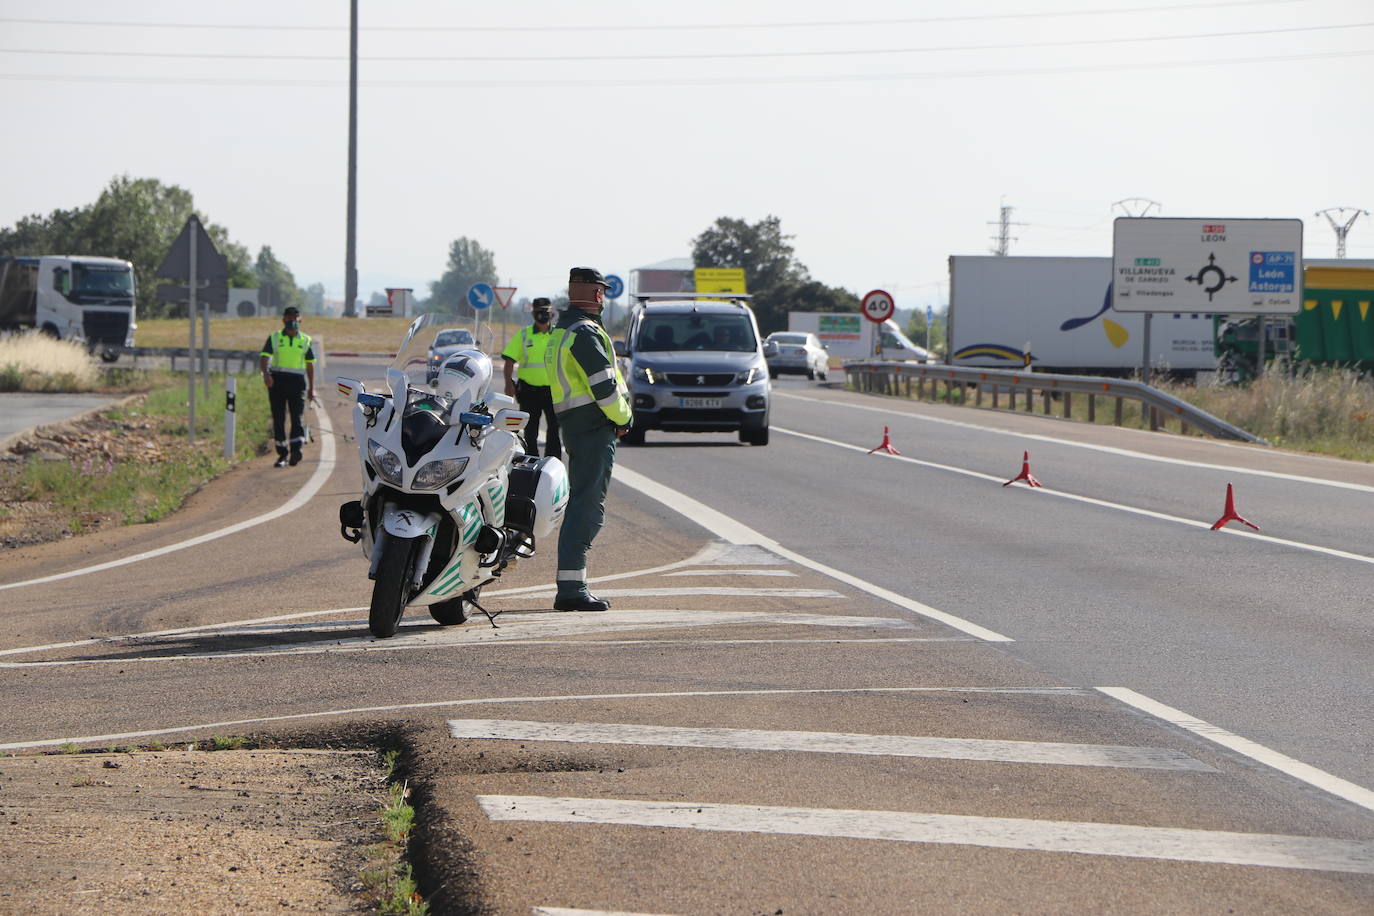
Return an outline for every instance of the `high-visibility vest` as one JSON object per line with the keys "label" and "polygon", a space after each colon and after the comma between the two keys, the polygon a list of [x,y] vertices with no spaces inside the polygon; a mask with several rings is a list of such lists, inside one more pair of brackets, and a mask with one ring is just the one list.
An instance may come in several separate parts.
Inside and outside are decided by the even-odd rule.
{"label": "high-visibility vest", "polygon": [[[285,372],[304,375],[307,362],[307,356],[311,348],[311,337],[299,331],[293,336],[281,331],[275,331],[269,336],[272,346],[271,351],[264,349],[263,354],[271,357],[271,371]],[[309,361],[314,362],[313,357]]]}
{"label": "high-visibility vest", "polygon": [[[550,390],[555,412],[560,414],[593,403],[618,427],[629,426],[632,418],[628,389],[613,355],[610,367],[595,373],[590,379],[571,352],[576,335],[574,331],[578,324],[586,324],[595,329],[607,353],[614,354],[612,343],[605,329],[594,321],[586,320],[565,328],[555,327],[551,333],[547,352],[551,357]],[[593,395],[592,386],[613,377],[616,389],[599,399]]]}
{"label": "high-visibility vest", "polygon": [[539,333],[529,326],[525,326],[511,340],[503,351],[502,356],[513,360],[519,364],[517,378],[529,385],[546,386],[550,385],[546,359],[551,332]]}

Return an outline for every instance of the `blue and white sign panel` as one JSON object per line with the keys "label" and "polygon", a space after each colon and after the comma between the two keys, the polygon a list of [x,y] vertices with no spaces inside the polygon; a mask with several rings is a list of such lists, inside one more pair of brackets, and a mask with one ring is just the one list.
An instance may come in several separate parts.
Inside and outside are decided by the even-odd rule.
{"label": "blue and white sign panel", "polygon": [[467,292],[467,302],[473,309],[480,310],[488,308],[496,301],[495,292],[491,285],[479,282],[470,286]]}
{"label": "blue and white sign panel", "polygon": [[1112,307],[1118,312],[1237,314],[1292,314],[1300,311],[1302,295],[1302,221],[1294,219],[1232,219],[1118,218],[1114,224]]}
{"label": "blue and white sign panel", "polygon": [[610,274],[605,276],[605,280],[610,285],[606,292],[607,297],[613,299],[620,297],[626,289],[622,278],[617,275]]}

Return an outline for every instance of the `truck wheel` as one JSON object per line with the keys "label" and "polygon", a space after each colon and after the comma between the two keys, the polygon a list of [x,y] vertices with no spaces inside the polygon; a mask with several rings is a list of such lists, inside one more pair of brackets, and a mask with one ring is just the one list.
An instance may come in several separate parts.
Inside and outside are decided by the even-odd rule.
{"label": "truck wheel", "polygon": [[369,629],[376,638],[382,639],[394,636],[410,596],[414,562],[418,549],[418,539],[399,538],[388,535],[378,568],[369,613]]}
{"label": "truck wheel", "polygon": [[113,363],[118,361],[120,355],[118,351],[107,350],[101,352],[100,357],[101,361],[105,363]]}
{"label": "truck wheel", "polygon": [[45,323],[40,330],[42,334],[54,339],[60,339],[60,332],[56,326],[50,323]]}

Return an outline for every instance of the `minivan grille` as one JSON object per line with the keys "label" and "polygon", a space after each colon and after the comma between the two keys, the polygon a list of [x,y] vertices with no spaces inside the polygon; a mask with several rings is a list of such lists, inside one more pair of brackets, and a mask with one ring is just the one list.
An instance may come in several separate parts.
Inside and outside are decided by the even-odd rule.
{"label": "minivan grille", "polygon": [[734,378],[734,373],[667,373],[667,379],[671,385],[683,387],[719,387],[731,384]]}

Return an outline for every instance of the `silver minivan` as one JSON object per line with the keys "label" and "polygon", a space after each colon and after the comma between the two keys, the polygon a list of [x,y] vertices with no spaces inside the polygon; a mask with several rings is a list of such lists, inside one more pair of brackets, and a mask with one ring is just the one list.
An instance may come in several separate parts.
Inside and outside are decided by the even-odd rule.
{"label": "silver minivan", "polygon": [[634,425],[622,442],[642,445],[647,431],[737,432],[742,443],[766,445],[769,439],[769,374],[765,354],[777,346],[763,341],[745,295],[676,293],[639,295],[624,341],[616,341],[617,356],[622,357],[634,415]]}

